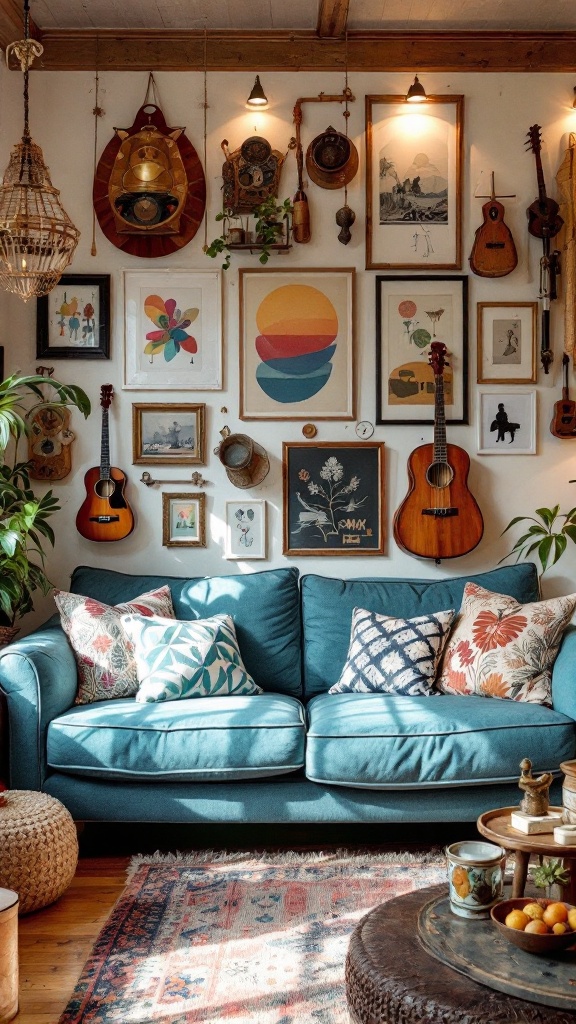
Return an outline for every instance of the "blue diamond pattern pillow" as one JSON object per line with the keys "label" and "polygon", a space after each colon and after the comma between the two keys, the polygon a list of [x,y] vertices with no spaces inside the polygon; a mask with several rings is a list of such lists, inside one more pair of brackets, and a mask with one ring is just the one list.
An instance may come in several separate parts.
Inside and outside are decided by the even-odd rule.
{"label": "blue diamond pattern pillow", "polygon": [[139,684],[136,702],[152,702],[211,696],[260,694],[262,691],[245,669],[238,646],[233,620],[230,616],[218,615],[205,619],[185,621],[130,614],[121,616],[121,625],[133,643]]}
{"label": "blue diamond pattern pillow", "polygon": [[351,636],[347,660],[339,680],[328,692],[332,693],[353,692],[370,692],[391,693],[410,696],[436,696],[433,686],[439,663],[455,613],[454,608],[409,619],[390,617],[360,608],[353,608]]}

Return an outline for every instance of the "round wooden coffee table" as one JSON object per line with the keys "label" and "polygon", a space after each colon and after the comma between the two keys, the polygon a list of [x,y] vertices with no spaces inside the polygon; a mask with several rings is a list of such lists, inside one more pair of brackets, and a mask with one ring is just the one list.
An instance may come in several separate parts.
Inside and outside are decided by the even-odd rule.
{"label": "round wooden coffee table", "polygon": [[[562,895],[570,904],[576,904],[576,846],[565,846],[555,842],[552,833],[525,835],[510,826],[510,817],[512,812],[518,810],[518,807],[506,807],[485,812],[477,819],[477,828],[481,834],[492,842],[515,853],[515,866],[512,891],[512,898],[523,897],[527,877],[530,855],[535,854],[564,859],[569,870],[570,880]],[[561,808],[551,807],[550,811],[561,810]]]}
{"label": "round wooden coffee table", "polygon": [[528,1024],[576,1024],[576,1011],[557,1009],[513,997],[479,984],[429,955],[418,941],[418,920],[422,907],[431,900],[447,894],[447,884],[404,894],[378,906],[360,921],[351,937],[346,962],[346,995],[352,1024],[479,1024],[509,1024],[514,1021]]}

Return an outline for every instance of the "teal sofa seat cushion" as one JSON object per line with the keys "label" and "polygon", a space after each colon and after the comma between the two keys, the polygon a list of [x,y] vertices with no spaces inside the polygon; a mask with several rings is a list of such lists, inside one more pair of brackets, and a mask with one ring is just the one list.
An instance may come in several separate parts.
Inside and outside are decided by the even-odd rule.
{"label": "teal sofa seat cushion", "polygon": [[440,580],[414,580],[381,578],[335,579],[312,575],[302,576],[301,583],[304,664],[304,693],[307,698],[326,691],[338,681],[347,659],[353,609],[359,607],[388,616],[410,618],[451,608],[460,609],[465,583],[471,581],[493,592],[507,594],[524,603],[539,600],[538,574],[535,566],[532,562],[500,568],[474,576],[451,578]]}
{"label": "teal sofa seat cushion", "polygon": [[574,720],[541,705],[471,696],[410,697],[385,694],[318,694],[307,706],[309,721],[306,760],[306,777],[312,781],[334,785],[381,789],[435,788],[506,783],[518,779],[520,760],[529,755],[536,772],[558,769],[561,761],[573,758],[576,752],[576,732]]}
{"label": "teal sofa seat cushion", "polygon": [[239,575],[187,579],[153,575],[129,575],[104,569],[81,566],[74,571],[71,581],[71,591],[110,604],[118,604],[166,584],[170,586],[176,619],[189,620],[223,614],[232,616],[242,658],[247,671],[263,690],[300,697],[301,693],[301,638],[298,572],[297,568],[284,568]]}
{"label": "teal sofa seat cushion", "polygon": [[47,758],[50,769],[69,774],[97,778],[155,781],[218,781],[266,777],[298,770],[304,763],[305,729],[304,709],[298,700],[287,695],[262,694],[251,696],[227,696],[156,703],[138,703],[131,698],[75,707],[55,718],[48,727]]}

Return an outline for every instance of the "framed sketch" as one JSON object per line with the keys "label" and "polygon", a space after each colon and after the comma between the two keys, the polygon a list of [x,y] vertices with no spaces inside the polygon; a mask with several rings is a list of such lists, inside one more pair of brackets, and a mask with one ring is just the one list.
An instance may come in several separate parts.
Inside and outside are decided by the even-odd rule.
{"label": "framed sketch", "polygon": [[411,277],[377,276],[376,281],[376,349],[377,423],[434,423],[435,381],[429,358],[432,341],[443,342],[447,348],[446,366],[444,370],[445,417],[448,423],[468,423],[468,390],[467,373],[468,351],[468,326],[467,307],[468,279],[464,276]]}
{"label": "framed sketch", "polygon": [[527,391],[515,390],[511,391],[483,388],[479,390],[478,455],[496,455],[536,454],[536,390]]}
{"label": "framed sketch", "polygon": [[321,444],[284,442],[283,447],[283,553],[289,555],[376,555],[384,553],[384,445],[380,442],[326,442]]}
{"label": "framed sketch", "polygon": [[135,390],[222,390],[222,288],[220,271],[156,270],[128,270],[123,272],[125,321],[124,388]]}
{"label": "framed sketch", "polygon": [[206,547],[205,510],[205,494],[199,493],[163,493],[162,498],[163,524],[162,544],[167,547],[178,546],[189,546]]}
{"label": "framed sketch", "polygon": [[134,403],[132,407],[133,425],[133,464],[168,465],[188,465],[192,464],[205,465],[205,404],[149,403]]}
{"label": "framed sketch", "polygon": [[313,419],[350,420],[355,419],[353,302],[354,294],[354,268],[342,269],[240,270],[240,418],[246,420],[302,420]]}
{"label": "framed sketch", "polygon": [[62,276],[50,293],[37,299],[37,312],[36,357],[60,358],[110,359],[110,275],[69,275]]}
{"label": "framed sketch", "polygon": [[446,96],[431,96],[416,110],[405,102],[405,96],[387,95],[367,95],[366,101],[366,269],[428,269],[457,270],[462,265],[462,190],[464,97],[460,95]]}
{"label": "framed sketch", "polygon": [[477,383],[520,384],[537,383],[536,345],[538,304],[534,302],[498,302],[494,303],[477,303]]}
{"label": "framed sketch", "polygon": [[266,557],[266,500],[247,500],[226,501],[226,558],[234,560],[263,559]]}

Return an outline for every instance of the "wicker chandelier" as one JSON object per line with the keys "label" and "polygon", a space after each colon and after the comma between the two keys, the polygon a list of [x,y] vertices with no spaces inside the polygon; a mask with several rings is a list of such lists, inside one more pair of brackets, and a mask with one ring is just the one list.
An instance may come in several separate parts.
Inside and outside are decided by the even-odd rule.
{"label": "wicker chandelier", "polygon": [[13,147],[0,190],[0,287],[18,295],[26,301],[30,298],[45,295],[55,286],[73,257],[80,235],[60,203],[59,192],[53,185],[40,148],[31,138],[29,126],[29,70],[34,58],[44,51],[37,41],[29,39],[29,0],[24,0],[25,39],[11,44],[6,51],[7,65],[12,51],[20,63],[24,76],[24,129],[21,141]]}

